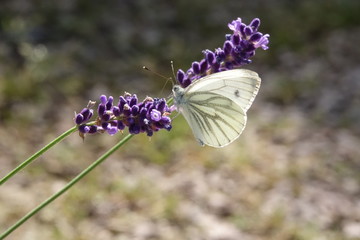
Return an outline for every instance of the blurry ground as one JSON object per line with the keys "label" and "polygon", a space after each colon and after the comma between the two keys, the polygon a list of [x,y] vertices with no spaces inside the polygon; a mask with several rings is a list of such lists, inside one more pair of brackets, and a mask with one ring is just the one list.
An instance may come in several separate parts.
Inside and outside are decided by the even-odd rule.
{"label": "blurry ground", "polygon": [[[355,1],[328,1],[325,5],[311,1],[295,1],[289,6],[286,1],[255,1],[246,4],[235,1],[220,4],[215,1],[192,1],[192,5],[178,2],[154,1],[150,7],[146,1],[125,1],[120,5],[114,1],[106,1],[101,4],[78,0],[52,4],[18,1],[9,1],[0,7],[0,178],[32,153],[59,134],[72,126],[73,111],[80,111],[89,99],[96,100],[100,94],[117,96],[126,90],[142,96],[167,96],[169,89],[159,93],[164,81],[139,70],[143,64],[170,76],[169,60],[174,60],[177,67],[188,68],[192,61],[201,59],[201,49],[212,49],[222,45],[227,23],[240,16],[248,23],[254,16],[262,19],[261,31],[271,35],[270,49],[265,52],[258,51],[249,68],[258,72],[263,80],[260,92],[248,115],[248,125],[240,139],[226,148],[218,150],[198,147],[182,117],[175,118],[172,132],[160,132],[150,140],[145,136],[137,136],[63,196],[15,231],[8,239],[138,239],[268,240],[317,240],[360,239],[360,64],[360,34],[359,3]],[[119,140],[120,136],[97,135],[87,138],[84,143],[75,133],[0,188],[0,232],[5,229],[38,204],[63,186],[73,177]],[[266,11],[271,5],[273,12]]]}

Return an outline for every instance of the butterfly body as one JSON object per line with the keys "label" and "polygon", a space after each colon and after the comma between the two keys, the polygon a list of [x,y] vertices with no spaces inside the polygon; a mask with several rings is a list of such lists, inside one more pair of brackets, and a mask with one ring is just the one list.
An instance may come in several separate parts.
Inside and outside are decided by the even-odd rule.
{"label": "butterfly body", "polygon": [[208,145],[214,147],[223,147],[229,144],[238,138],[245,127],[247,119],[246,113],[253,101],[259,89],[261,81],[257,74],[253,71],[241,69],[236,69],[217,73],[207,76],[195,81],[186,88],[176,85],[173,88],[174,101],[178,111],[182,113],[190,126],[198,142],[202,145]]}

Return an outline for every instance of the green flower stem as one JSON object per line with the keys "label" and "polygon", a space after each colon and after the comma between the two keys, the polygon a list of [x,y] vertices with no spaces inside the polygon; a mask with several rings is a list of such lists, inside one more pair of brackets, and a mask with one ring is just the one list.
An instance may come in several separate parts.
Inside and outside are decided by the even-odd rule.
{"label": "green flower stem", "polygon": [[72,187],[73,185],[79,181],[89,173],[96,167],[106,159],[119,148],[134,136],[135,135],[129,134],[126,136],[119,142],[99,158],[93,163],[74,178],[63,188],[59,191],[47,199],[31,211],[0,235],[0,239],[3,239],[15,230],[30,218],[38,212],[45,207],[64,193]]}
{"label": "green flower stem", "polygon": [[18,172],[29,164],[52,147],[61,141],[69,135],[74,132],[77,131],[77,126],[75,126],[65,132],[55,139],[48,144],[29,158],[23,162],[19,165],[13,170],[0,180],[0,186],[8,180]]}
{"label": "green flower stem", "polygon": [[173,97],[170,97],[167,101],[167,105],[169,105],[173,104],[174,100]]}

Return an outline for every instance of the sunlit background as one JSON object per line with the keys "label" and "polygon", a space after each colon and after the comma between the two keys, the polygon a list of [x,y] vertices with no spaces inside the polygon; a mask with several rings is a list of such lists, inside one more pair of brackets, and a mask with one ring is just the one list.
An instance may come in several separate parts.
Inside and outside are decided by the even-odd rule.
{"label": "sunlit background", "polygon": [[[171,91],[169,82],[162,91],[166,80],[142,69],[143,65],[167,77],[173,76],[170,61],[174,61],[175,69],[188,69],[193,61],[200,60],[204,49],[214,49],[222,46],[225,34],[230,33],[227,24],[240,16],[247,25],[255,16],[261,19],[260,31],[270,34],[270,50],[258,50],[252,64],[244,67],[258,72],[262,79],[262,85],[258,96],[248,114],[248,125],[239,140],[222,150],[199,146],[181,115],[173,121],[173,128],[170,132],[160,131],[150,139],[143,134],[135,137],[77,185],[14,232],[8,239],[32,240],[93,239],[180,240],[184,239],[215,240],[351,240],[360,239],[360,26],[360,1],[354,0],[305,1],[231,0],[227,1],[207,0],[180,1],[112,0],[101,1],[85,0],[41,1],[11,0],[0,3],[0,178],[40,148],[73,125],[74,110],[78,112],[91,100],[98,100],[101,94],[117,97],[125,92],[136,93],[141,100],[148,95],[154,97],[168,97]],[[122,136],[96,135],[87,137],[84,142],[77,134],[73,134],[0,187],[0,232],[4,230],[45,199],[57,191],[104,152],[120,140]]]}

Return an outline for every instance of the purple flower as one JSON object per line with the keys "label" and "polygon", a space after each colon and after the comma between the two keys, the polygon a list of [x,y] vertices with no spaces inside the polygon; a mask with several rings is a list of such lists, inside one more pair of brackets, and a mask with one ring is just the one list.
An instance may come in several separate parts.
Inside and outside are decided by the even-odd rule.
{"label": "purple flower", "polygon": [[118,128],[115,126],[110,126],[112,127],[108,127],[107,132],[111,135],[113,135],[117,133],[118,132]]}
{"label": "purple flower", "polygon": [[90,101],[87,108],[84,108],[80,113],[76,114],[74,119],[76,124],[79,125],[85,122],[90,121],[88,120],[92,117],[93,113],[93,110],[88,107],[94,102],[92,102]]}
{"label": "purple flower", "polygon": [[228,24],[229,29],[235,32],[237,31],[238,33],[240,30],[240,29],[242,22],[241,18],[236,19],[238,20],[233,20],[232,22]]}
{"label": "purple flower", "polygon": [[105,95],[101,95],[100,98],[101,103],[104,105],[105,105],[107,101],[107,97]]}
{"label": "purple flower", "polygon": [[165,99],[146,97],[143,102],[139,102],[137,96],[126,93],[124,95],[119,97],[119,101],[117,105],[114,104],[113,96],[107,97],[103,94],[100,98],[100,102],[97,107],[97,116],[94,122],[90,122],[91,116],[92,118],[94,102],[86,108],[85,108],[75,116],[74,120],[78,127],[81,136],[84,137],[85,134],[101,133],[106,132],[111,135],[113,135],[120,131],[122,131],[127,127],[132,135],[144,132],[149,136],[153,136],[153,133],[162,129],[171,130],[171,119],[168,117],[174,109],[168,106]]}
{"label": "purple flower", "polygon": [[269,34],[263,34],[257,31],[260,25],[260,20],[257,18],[253,19],[249,25],[244,24],[240,18],[239,18],[228,24],[229,29],[233,31],[233,34],[227,34],[225,37],[225,41],[222,48],[217,48],[214,52],[210,50],[203,50],[204,58],[200,62],[194,61],[191,67],[185,73],[183,70],[179,69],[177,73],[177,80],[182,87],[186,87],[196,80],[210,74],[221,71],[224,71],[240,67],[240,66],[251,63],[250,58],[255,55],[256,48],[261,48],[264,50],[268,50],[269,38]]}
{"label": "purple flower", "polygon": [[150,114],[151,121],[152,120],[156,122],[160,121],[161,119],[161,112],[157,111],[159,110],[153,109],[152,110]]}
{"label": "purple flower", "polygon": [[90,127],[85,125],[81,125],[80,127],[79,125],[79,131],[83,133],[88,133],[90,131]]}
{"label": "purple flower", "polygon": [[265,34],[265,35],[258,34],[258,37],[257,35],[255,39],[254,37],[253,44],[254,42],[254,47],[257,48],[261,47],[263,50],[267,50],[269,47],[268,48],[269,40],[267,39],[271,36],[269,34]]}
{"label": "purple flower", "polygon": [[78,125],[84,122],[84,116],[80,113],[76,115],[75,119],[75,123]]}

